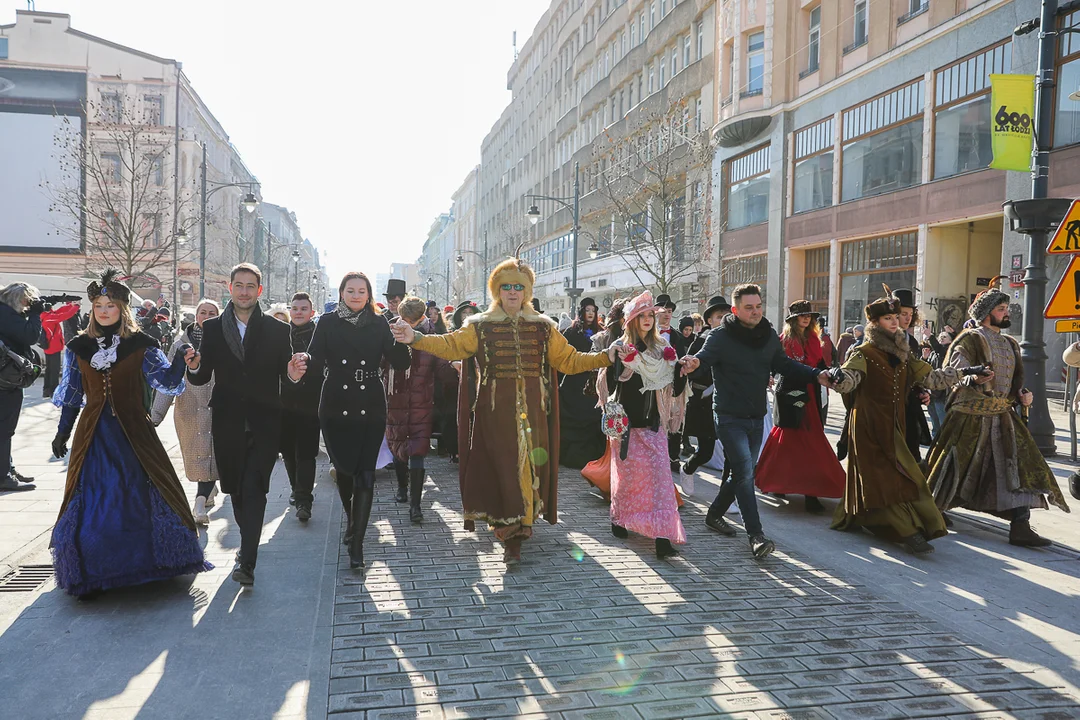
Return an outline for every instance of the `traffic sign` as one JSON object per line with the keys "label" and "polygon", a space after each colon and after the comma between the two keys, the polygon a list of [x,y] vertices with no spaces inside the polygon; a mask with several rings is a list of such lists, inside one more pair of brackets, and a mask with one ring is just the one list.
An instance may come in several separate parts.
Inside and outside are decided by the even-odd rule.
{"label": "traffic sign", "polygon": [[1058,226],[1047,249],[1047,253],[1058,254],[1080,253],[1080,198],[1073,201],[1067,213]]}
{"label": "traffic sign", "polygon": [[1055,324],[1055,329],[1057,333],[1069,333],[1080,332],[1080,319],[1072,319],[1068,320],[1058,320]]}
{"label": "traffic sign", "polygon": [[1080,255],[1073,255],[1068,266],[1049,301],[1044,312],[1044,318],[1051,319],[1080,318]]}

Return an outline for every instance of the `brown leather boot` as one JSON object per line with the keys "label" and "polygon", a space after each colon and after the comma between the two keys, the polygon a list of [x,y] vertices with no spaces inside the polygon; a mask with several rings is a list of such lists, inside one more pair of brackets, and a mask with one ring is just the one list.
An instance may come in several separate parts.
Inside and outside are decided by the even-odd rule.
{"label": "brown leather boot", "polygon": [[504,541],[504,563],[509,566],[518,564],[521,560],[521,544],[522,542],[520,538],[515,538]]}
{"label": "brown leather boot", "polygon": [[1031,527],[1029,519],[1013,520],[1010,526],[1009,544],[1024,547],[1046,547],[1052,545],[1052,541],[1037,534]]}

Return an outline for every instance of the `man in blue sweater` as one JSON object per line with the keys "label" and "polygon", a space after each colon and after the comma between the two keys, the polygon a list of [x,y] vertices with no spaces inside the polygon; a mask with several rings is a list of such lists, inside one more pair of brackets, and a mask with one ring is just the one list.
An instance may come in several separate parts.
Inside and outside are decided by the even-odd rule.
{"label": "man in blue sweater", "polygon": [[726,316],[720,326],[710,332],[703,348],[695,355],[688,355],[682,361],[684,375],[703,364],[711,368],[714,384],[714,418],[717,436],[724,448],[726,459],[732,470],[731,478],[723,483],[707,514],[706,525],[725,536],[736,536],[736,530],[723,518],[733,501],[738,501],[754,558],[764,558],[775,549],[774,543],[764,536],[756,501],[754,467],[763,436],[763,419],[767,411],[767,390],[771,373],[789,376],[797,385],[816,381],[827,387],[832,387],[828,374],[797,362],[788,357],[771,323],[764,318],[760,287],[745,283],[734,290],[732,314]]}

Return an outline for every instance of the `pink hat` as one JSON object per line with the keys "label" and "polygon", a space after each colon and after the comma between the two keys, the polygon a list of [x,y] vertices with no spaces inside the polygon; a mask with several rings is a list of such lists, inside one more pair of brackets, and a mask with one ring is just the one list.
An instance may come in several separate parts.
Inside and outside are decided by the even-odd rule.
{"label": "pink hat", "polygon": [[624,318],[623,322],[624,326],[628,325],[638,316],[647,311],[654,311],[656,306],[651,292],[647,290],[641,294],[626,303],[623,309]]}

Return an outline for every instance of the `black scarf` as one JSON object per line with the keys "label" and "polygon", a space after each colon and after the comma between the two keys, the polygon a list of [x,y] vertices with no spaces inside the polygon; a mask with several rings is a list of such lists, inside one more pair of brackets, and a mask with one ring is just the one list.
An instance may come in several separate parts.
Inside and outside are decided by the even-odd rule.
{"label": "black scarf", "polygon": [[773,327],[767,319],[763,317],[755,327],[749,328],[739,322],[737,316],[733,313],[724,317],[720,326],[729,332],[737,341],[754,349],[761,349],[768,343],[771,337],[777,337]]}
{"label": "black scarf", "polygon": [[[233,303],[229,302],[222,315],[222,328],[225,341],[231,351],[242,363],[245,359],[244,344],[239,332],[238,322],[235,315]],[[262,315],[261,307],[256,303],[246,325],[249,329],[253,323],[259,320]]]}
{"label": "black scarf", "polygon": [[187,335],[194,349],[198,351],[201,345],[203,334],[203,327],[197,323],[192,323],[187,329]]}
{"label": "black scarf", "polygon": [[295,353],[307,352],[310,342],[315,330],[316,324],[310,321],[302,325],[297,325],[290,323],[292,352]]}

